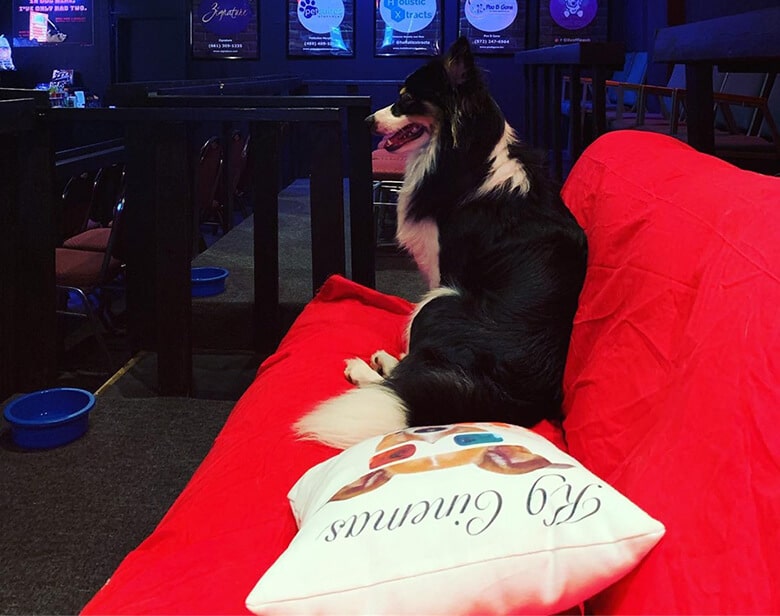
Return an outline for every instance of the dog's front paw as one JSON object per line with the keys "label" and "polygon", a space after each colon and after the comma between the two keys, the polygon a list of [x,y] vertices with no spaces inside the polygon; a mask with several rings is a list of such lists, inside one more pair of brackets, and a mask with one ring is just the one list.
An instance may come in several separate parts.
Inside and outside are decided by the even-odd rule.
{"label": "dog's front paw", "polygon": [[389,376],[398,363],[398,360],[384,350],[378,350],[371,356],[370,363],[370,367],[379,374],[385,377]]}
{"label": "dog's front paw", "polygon": [[352,383],[360,387],[372,383],[377,383],[383,381],[382,376],[375,371],[363,360],[359,358],[347,359],[344,373],[345,377]]}

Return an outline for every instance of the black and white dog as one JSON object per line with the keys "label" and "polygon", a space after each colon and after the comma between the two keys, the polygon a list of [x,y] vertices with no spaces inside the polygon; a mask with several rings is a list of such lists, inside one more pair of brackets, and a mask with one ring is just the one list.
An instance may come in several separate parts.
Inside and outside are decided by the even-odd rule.
{"label": "black and white dog", "polygon": [[369,437],[409,427],[477,421],[495,421],[531,427],[542,419],[560,420],[563,375],[573,320],[585,274],[587,254],[586,235],[560,199],[558,191],[531,153],[523,148],[486,88],[466,38],[457,40],[444,57],[429,62],[407,78],[395,103],[367,118],[387,149],[408,153],[404,184],[399,197],[397,239],[411,253],[432,289],[413,312],[408,335],[408,353],[399,360],[380,350],[367,363],[361,359],[348,360],[345,375],[358,387],[319,405],[294,426],[303,438],[311,438],[343,448]]}

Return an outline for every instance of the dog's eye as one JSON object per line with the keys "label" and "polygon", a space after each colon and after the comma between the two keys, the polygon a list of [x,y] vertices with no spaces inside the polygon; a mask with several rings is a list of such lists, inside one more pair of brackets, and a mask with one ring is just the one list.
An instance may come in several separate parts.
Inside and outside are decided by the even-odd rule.
{"label": "dog's eye", "polygon": [[401,91],[399,94],[398,100],[392,105],[391,112],[398,117],[409,113],[412,107],[415,103],[415,99],[411,94],[406,91]]}

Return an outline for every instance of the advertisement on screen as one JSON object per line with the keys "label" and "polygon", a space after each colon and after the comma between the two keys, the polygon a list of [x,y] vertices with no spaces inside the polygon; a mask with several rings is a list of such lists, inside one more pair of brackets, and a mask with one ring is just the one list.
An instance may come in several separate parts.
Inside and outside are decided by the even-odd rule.
{"label": "advertisement on screen", "polygon": [[526,3],[518,0],[461,0],[459,16],[459,35],[467,37],[475,54],[492,55],[511,54],[525,48],[526,10]]}
{"label": "advertisement on screen", "polygon": [[440,54],[442,30],[441,21],[441,0],[376,0],[375,29],[375,56],[435,56]]}
{"label": "advertisement on screen", "polygon": [[288,56],[319,56],[350,57],[354,55],[354,0],[288,0]]}
{"label": "advertisement on screen", "polygon": [[257,59],[259,55],[259,44],[257,0],[193,0],[191,15],[191,45],[193,58],[198,59],[234,60],[239,59]]}
{"label": "advertisement on screen", "polygon": [[606,41],[608,37],[608,0],[551,0],[541,3],[539,15],[539,43],[541,47],[571,43],[586,42]]}
{"label": "advertisement on screen", "polygon": [[13,26],[14,30],[13,47],[32,47],[68,44],[93,45],[93,23],[94,19],[93,0],[13,0]]}

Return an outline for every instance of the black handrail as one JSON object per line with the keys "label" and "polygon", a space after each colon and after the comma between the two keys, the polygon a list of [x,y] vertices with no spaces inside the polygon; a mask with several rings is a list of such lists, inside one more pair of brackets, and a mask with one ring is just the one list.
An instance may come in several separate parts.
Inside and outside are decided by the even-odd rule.
{"label": "black handrail", "polygon": [[[348,147],[346,153],[348,158],[351,256],[352,279],[369,287],[375,287],[375,267],[373,237],[373,214],[371,180],[371,139],[369,130],[364,121],[371,111],[371,98],[367,96],[323,96],[319,95],[273,96],[228,95],[220,96],[189,96],[166,94],[148,94],[140,99],[137,91],[124,91],[130,98],[124,101],[117,89],[115,102],[145,106],[187,108],[198,108],[202,107],[259,109],[282,108],[290,110],[298,108],[339,108],[346,116]],[[229,199],[226,219],[231,220],[232,203]],[[315,237],[314,242],[327,241]],[[215,116],[213,120],[223,119]]]}
{"label": "black handrail", "polygon": [[253,186],[255,197],[255,317],[257,350],[270,351],[279,340],[278,255],[276,232],[278,225],[278,172],[281,125],[294,121],[316,126],[311,176],[313,237],[320,236],[330,241],[312,246],[315,290],[333,273],[345,274],[345,252],[341,166],[341,110],[334,108],[240,108],[210,107],[83,109],[56,108],[46,112],[46,119],[51,126],[74,122],[119,122],[126,127],[127,186],[125,219],[128,244],[126,253],[129,338],[134,349],[156,348],[158,355],[158,376],[161,395],[189,395],[192,386],[190,269],[195,223],[192,207],[187,131],[188,125],[216,121],[248,122],[253,143],[263,143],[254,157]]}
{"label": "black handrail", "polygon": [[85,171],[91,171],[106,166],[125,161],[126,157],[124,139],[118,138],[98,142],[82,146],[55,151],[55,164],[58,178],[64,178],[79,174]]}
{"label": "black handrail", "polygon": [[[84,163],[92,156],[123,155],[127,166],[126,217],[128,241],[127,260],[128,337],[132,350],[157,349],[160,395],[190,395],[192,386],[190,267],[195,229],[188,136],[190,129],[210,122],[247,123],[255,150],[252,173],[255,200],[255,347],[262,352],[273,350],[280,337],[278,270],[278,209],[280,149],[287,133],[283,128],[290,123],[303,123],[315,130],[307,147],[313,152],[311,170],[313,281],[315,291],[331,273],[346,274],[343,193],[342,135],[346,116],[350,148],[350,191],[353,279],[373,286],[370,136],[363,119],[370,109],[369,97],[301,97],[289,102],[285,96],[272,100],[255,97],[251,106],[236,106],[239,100],[221,96],[219,103],[191,97],[188,105],[169,106],[165,96],[148,96],[143,106],[108,108],[49,108],[47,98],[16,100],[8,94],[0,102],[0,164],[15,180],[0,183],[0,223],[11,229],[14,239],[0,245],[0,340],[0,395],[42,387],[56,373],[56,341],[54,251],[57,170]],[[92,125],[97,122],[124,126],[124,144],[116,141],[54,153],[52,132],[63,127]]]}
{"label": "black handrail", "polygon": [[52,176],[53,158],[47,131],[41,125],[38,104],[33,98],[18,98],[5,92],[5,100],[0,100],[0,166],[4,176],[0,184],[0,221],[4,234],[0,247],[0,366],[0,399],[4,399],[13,393],[34,390],[47,385],[56,372],[56,330],[54,268],[54,240],[56,236],[53,209],[47,206],[52,199],[54,190]]}

